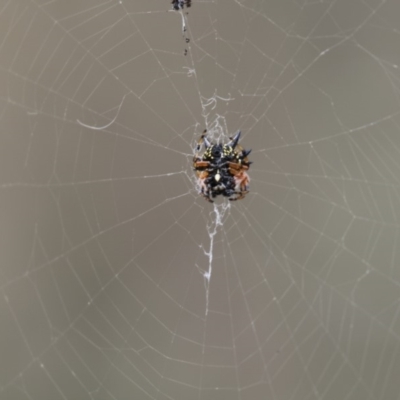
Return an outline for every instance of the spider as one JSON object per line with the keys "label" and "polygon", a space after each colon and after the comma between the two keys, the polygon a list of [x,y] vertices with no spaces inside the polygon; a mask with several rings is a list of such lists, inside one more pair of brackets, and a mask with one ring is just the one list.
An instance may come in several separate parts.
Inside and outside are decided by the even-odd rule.
{"label": "spider", "polygon": [[173,10],[178,11],[181,9],[181,11],[184,7],[185,5],[187,8],[191,7],[191,0],[172,0],[171,2]]}
{"label": "spider", "polygon": [[[214,144],[209,141],[206,136],[207,129],[204,131],[200,138],[196,147],[196,152],[193,158],[193,167],[197,174],[202,196],[211,203],[214,198],[219,195],[226,197],[231,201],[242,200],[249,191],[249,177],[246,171],[249,169],[251,163],[248,159],[251,150],[245,150],[238,144],[241,133],[240,130],[234,137],[230,137],[230,141],[226,144]],[[202,156],[198,155],[203,143],[205,147],[205,151]]]}

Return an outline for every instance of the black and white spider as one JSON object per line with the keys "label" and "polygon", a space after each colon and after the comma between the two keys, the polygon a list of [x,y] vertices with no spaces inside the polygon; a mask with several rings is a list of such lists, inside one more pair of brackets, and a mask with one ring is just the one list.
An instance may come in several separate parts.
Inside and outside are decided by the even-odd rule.
{"label": "black and white spider", "polygon": [[[248,159],[251,150],[246,150],[237,145],[241,134],[240,130],[227,144],[213,144],[207,139],[205,130],[199,140],[196,148],[196,152],[193,159],[193,166],[198,177],[201,193],[209,202],[213,202],[212,199],[219,195],[227,197],[232,201],[243,199],[248,192],[250,179],[246,171],[249,169],[251,163]],[[200,157],[199,152],[204,143],[205,151]]]}
{"label": "black and white spider", "polygon": [[173,10],[177,11],[182,10],[186,6],[187,8],[191,7],[192,0],[172,0],[172,2],[171,2]]}

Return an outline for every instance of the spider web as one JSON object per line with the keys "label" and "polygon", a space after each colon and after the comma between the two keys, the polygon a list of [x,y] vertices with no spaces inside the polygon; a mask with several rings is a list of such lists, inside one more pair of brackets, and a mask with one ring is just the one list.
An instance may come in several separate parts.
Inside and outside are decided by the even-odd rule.
{"label": "spider web", "polygon": [[[369,1],[194,0],[191,8],[172,12],[169,0],[126,1],[104,0],[4,0],[0,6],[0,125],[1,273],[0,399],[208,399],[377,400],[400,399],[400,263],[399,244],[400,211],[399,68],[399,4],[397,0]],[[191,164],[197,139],[206,127],[212,140],[225,140],[240,128],[242,146],[251,148],[250,193],[242,201],[232,202],[219,198],[213,205],[201,198]]]}

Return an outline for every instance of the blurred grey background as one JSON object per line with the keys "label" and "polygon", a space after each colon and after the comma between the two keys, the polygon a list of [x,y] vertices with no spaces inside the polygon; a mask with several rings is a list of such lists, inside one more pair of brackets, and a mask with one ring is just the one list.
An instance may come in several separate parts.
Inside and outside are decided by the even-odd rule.
{"label": "blurred grey background", "polygon": [[[168,0],[123,1],[97,0],[1,0],[0,13],[0,399],[47,400],[70,399],[166,399],[383,400],[400,399],[400,235],[400,147],[399,126],[400,4],[397,0],[371,1],[193,0],[192,8],[174,13]],[[224,140],[241,128],[243,147],[252,148],[251,191],[243,200],[231,203],[219,198],[213,206],[199,196],[192,167],[193,149],[203,129],[208,128],[212,140]]]}

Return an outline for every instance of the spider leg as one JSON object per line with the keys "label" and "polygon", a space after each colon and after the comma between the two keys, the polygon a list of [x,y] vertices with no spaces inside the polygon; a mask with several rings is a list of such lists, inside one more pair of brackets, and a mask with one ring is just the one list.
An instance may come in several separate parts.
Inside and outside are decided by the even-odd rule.
{"label": "spider leg", "polygon": [[[208,189],[206,185],[202,184],[201,189],[201,194],[205,199],[211,203],[214,203],[214,200],[211,200],[210,194],[210,190]],[[206,188],[206,190],[203,189]]]}
{"label": "spider leg", "polygon": [[244,190],[246,191],[236,192],[234,193],[237,194],[237,197],[231,198],[229,198],[229,201],[235,201],[243,199],[248,192],[249,194],[249,191],[248,190]]}
{"label": "spider leg", "polygon": [[214,200],[213,200],[208,196],[204,194],[203,195],[204,197],[208,202],[213,203],[214,203]]}
{"label": "spider leg", "polygon": [[[198,181],[200,188],[200,193],[206,200],[210,202],[214,202],[210,197],[211,190],[207,181],[208,177],[208,172],[203,170],[198,170],[197,171],[195,167],[198,177]],[[197,166],[204,167],[204,165],[197,163]]]}

